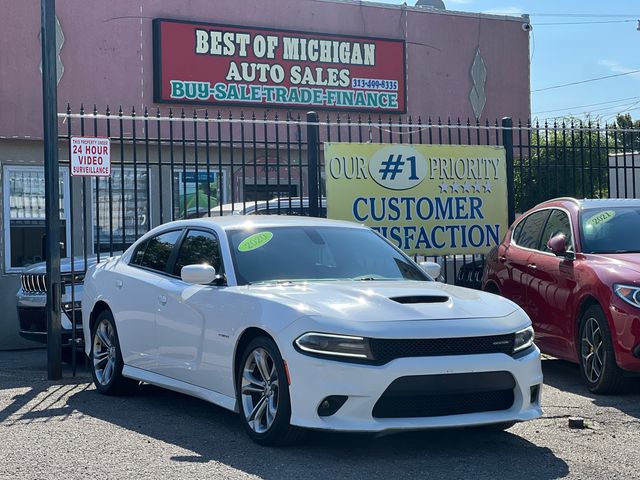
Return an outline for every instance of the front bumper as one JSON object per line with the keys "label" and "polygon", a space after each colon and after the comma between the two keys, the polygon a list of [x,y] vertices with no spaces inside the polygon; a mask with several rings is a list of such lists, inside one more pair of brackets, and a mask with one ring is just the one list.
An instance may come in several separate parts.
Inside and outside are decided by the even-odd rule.
{"label": "front bumper", "polygon": [[[25,293],[21,288],[17,295],[17,311],[19,323],[19,332],[20,336],[26,339],[47,344],[46,303],[46,294]],[[62,345],[67,344],[71,341],[73,336],[72,327],[72,318],[75,317],[76,329],[76,339],[82,338],[82,316],[78,293],[78,289],[76,286],[75,299],[75,310],[72,306],[70,293],[63,294],[62,299],[61,331]]]}
{"label": "front bumper", "polygon": [[640,373],[640,309],[624,302],[614,295],[614,296],[609,308],[609,314],[611,319],[612,331],[612,339],[615,351],[617,364],[624,370],[635,373]]}
{"label": "front bumper", "polygon": [[[498,353],[494,354],[434,357],[400,358],[381,366],[362,365],[321,359],[307,356],[298,352],[292,347],[284,347],[283,357],[286,361],[290,375],[291,424],[314,429],[359,432],[377,432],[474,426],[515,421],[527,421],[541,416],[540,391],[543,380],[539,350],[535,346],[525,355],[518,358]],[[398,378],[410,376],[435,376],[479,373],[484,372],[509,372],[515,381],[512,406],[501,410],[426,417],[402,417],[402,411],[399,418],[377,418],[374,414],[374,408],[389,386]],[[321,416],[317,413],[322,400],[331,396],[348,396],[347,401],[331,416]]]}

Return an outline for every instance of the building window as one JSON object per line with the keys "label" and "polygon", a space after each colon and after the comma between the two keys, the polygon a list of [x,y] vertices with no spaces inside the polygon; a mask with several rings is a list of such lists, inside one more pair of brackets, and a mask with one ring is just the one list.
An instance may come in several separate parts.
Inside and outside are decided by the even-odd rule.
{"label": "building window", "polygon": [[[5,270],[9,272],[18,271],[32,264],[44,261],[44,255],[43,251],[45,228],[45,180],[43,167],[13,166],[5,166],[4,171],[3,197],[4,207],[4,234],[5,256]],[[61,256],[67,256],[70,233],[66,219],[69,208],[68,202],[69,192],[68,172],[61,168],[60,173],[60,195],[59,210],[61,222],[60,235],[62,245]]]}
{"label": "building window", "polygon": [[92,203],[93,215],[94,252],[119,252],[123,251],[136,240],[150,229],[150,218],[148,192],[148,172],[140,167],[136,171],[131,167],[125,167],[123,177],[121,168],[113,168],[111,178],[100,177],[97,181],[98,187],[92,182],[94,195]]}
{"label": "building window", "polygon": [[[218,206],[224,196],[223,189],[224,182],[219,180],[221,180],[219,171],[208,171],[202,169],[197,172],[193,171],[175,171],[173,177],[173,197],[174,218],[179,219],[207,216],[208,209]],[[222,178],[224,180],[224,171]]]}

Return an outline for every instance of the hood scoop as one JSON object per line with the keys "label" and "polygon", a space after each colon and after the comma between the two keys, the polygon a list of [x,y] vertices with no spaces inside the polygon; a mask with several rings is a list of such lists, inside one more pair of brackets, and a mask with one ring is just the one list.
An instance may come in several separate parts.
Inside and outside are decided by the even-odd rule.
{"label": "hood scoop", "polygon": [[425,304],[440,303],[444,303],[448,302],[450,298],[448,296],[428,295],[417,295],[413,296],[407,296],[393,297],[389,298],[389,299],[398,303],[405,304]]}

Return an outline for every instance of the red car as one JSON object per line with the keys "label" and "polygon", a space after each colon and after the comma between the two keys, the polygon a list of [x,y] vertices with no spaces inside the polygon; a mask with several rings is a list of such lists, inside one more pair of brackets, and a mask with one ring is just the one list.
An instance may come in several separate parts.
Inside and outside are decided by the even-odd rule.
{"label": "red car", "polygon": [[536,342],[543,353],[580,364],[582,375],[590,390],[595,393],[613,393],[622,389],[626,377],[640,375],[640,199],[577,200],[572,198],[559,198],[542,203],[519,217],[506,234],[503,242],[488,255],[482,282],[484,290],[507,297],[522,307],[530,317],[536,332]]}

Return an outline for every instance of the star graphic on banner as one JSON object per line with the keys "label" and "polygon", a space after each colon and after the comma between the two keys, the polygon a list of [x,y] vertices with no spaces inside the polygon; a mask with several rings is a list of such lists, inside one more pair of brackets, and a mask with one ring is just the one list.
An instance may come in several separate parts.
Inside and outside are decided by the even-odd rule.
{"label": "star graphic on banner", "polygon": [[476,183],[473,185],[475,192],[476,193],[480,193],[482,190],[482,185],[478,184],[480,183]]}
{"label": "star graphic on banner", "polygon": [[484,185],[485,191],[486,192],[491,192],[491,186],[490,182],[487,181]]}
{"label": "star graphic on banner", "polygon": [[439,185],[441,192],[439,193],[447,193],[448,189],[448,185],[444,182],[443,182]]}
{"label": "star graphic on banner", "polygon": [[462,187],[464,188],[464,192],[469,193],[471,191],[472,185],[467,181]]}
{"label": "star graphic on banner", "polygon": [[454,192],[458,193],[461,186],[455,182],[451,185],[452,194]]}

